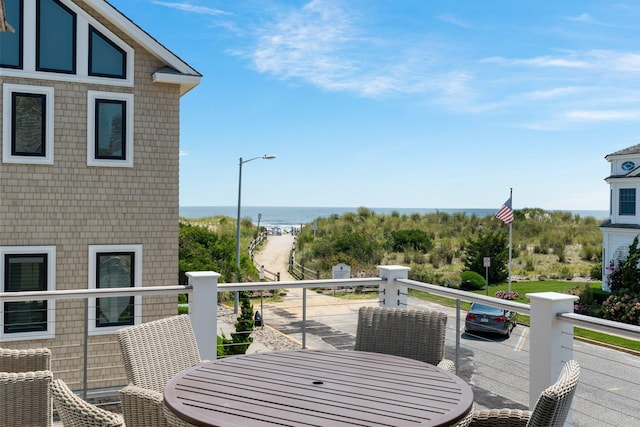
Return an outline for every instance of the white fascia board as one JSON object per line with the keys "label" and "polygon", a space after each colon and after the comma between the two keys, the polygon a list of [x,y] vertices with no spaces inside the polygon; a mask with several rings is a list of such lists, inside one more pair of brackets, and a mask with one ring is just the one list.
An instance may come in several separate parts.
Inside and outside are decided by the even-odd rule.
{"label": "white fascia board", "polygon": [[87,4],[140,44],[155,56],[176,70],[183,74],[190,75],[196,77],[201,77],[201,74],[194,69],[135,24],[113,6],[104,0],[86,0]]}
{"label": "white fascia board", "polygon": [[170,73],[166,73],[161,71],[157,71],[152,74],[152,79],[154,83],[159,83],[180,84],[180,94],[183,95],[200,84],[201,76],[186,75],[182,74]]}

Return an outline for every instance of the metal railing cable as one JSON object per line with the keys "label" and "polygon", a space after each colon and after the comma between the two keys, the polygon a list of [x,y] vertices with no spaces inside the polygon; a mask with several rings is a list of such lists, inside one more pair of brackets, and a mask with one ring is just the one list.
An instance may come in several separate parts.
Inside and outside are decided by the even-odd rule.
{"label": "metal railing cable", "polygon": [[[59,300],[56,310],[81,311],[87,314],[54,318],[56,336],[69,333],[73,340],[58,340],[54,350],[54,364],[65,368],[63,375],[82,372],[84,362],[87,366],[83,374],[72,374],[86,379],[85,388],[99,387],[101,383],[96,376],[101,372],[117,369],[113,336],[90,335],[85,343],[79,332],[95,319],[95,311],[92,306],[85,310],[85,299],[90,298],[105,298],[117,296],[152,296],[136,306],[136,311],[144,312],[146,304],[156,301],[156,296],[170,296],[182,293],[192,294],[193,290],[189,285],[109,289],[83,289],[40,292],[1,293],[2,302],[33,300]],[[595,425],[609,425],[611,403],[605,402],[598,395],[615,402],[615,411],[629,423],[638,421],[635,409],[639,403],[636,396],[640,396],[639,363],[636,356],[619,353],[607,353],[597,358],[576,344],[572,350],[575,357],[583,366],[583,376],[576,395],[574,410],[582,420],[596,420]],[[299,307],[299,311],[291,310],[289,322],[299,323],[303,346],[307,346],[306,335],[312,335],[330,341],[354,334],[358,307],[364,304],[378,305],[377,299],[357,300],[341,300],[326,294],[322,297],[313,292],[306,292],[307,288],[340,288],[344,286],[377,286],[387,281],[380,278],[363,279],[250,283],[218,284],[218,291],[276,289],[297,289],[303,291],[288,299],[292,306]],[[526,387],[529,364],[521,360],[529,360],[530,352],[526,347],[514,352],[514,339],[523,333],[525,326],[519,326],[510,339],[493,339],[482,334],[465,334],[457,328],[458,321],[462,330],[463,321],[461,313],[460,318],[448,323],[447,331],[446,352],[456,351],[461,357],[463,374],[473,373],[472,381],[480,384],[485,390],[501,394],[503,389],[511,389],[517,403],[525,402],[528,394]],[[531,314],[528,305],[407,280],[395,280],[412,288],[468,302],[477,301],[508,308],[523,314]],[[607,333],[615,333],[637,340],[640,335],[639,327],[569,313],[558,315],[558,321]],[[512,380],[504,381],[503,375],[508,370]],[[415,303],[410,297],[409,308]],[[615,384],[624,384],[620,390]],[[334,310],[339,303],[341,310]],[[484,338],[476,341],[476,335]]]}

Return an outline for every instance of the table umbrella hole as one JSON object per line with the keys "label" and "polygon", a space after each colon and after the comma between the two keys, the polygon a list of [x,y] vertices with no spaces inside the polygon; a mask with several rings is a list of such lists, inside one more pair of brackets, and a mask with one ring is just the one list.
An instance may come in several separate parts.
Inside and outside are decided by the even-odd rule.
{"label": "table umbrella hole", "polygon": [[324,384],[324,382],[319,380],[314,380],[312,384],[316,385],[320,385]]}

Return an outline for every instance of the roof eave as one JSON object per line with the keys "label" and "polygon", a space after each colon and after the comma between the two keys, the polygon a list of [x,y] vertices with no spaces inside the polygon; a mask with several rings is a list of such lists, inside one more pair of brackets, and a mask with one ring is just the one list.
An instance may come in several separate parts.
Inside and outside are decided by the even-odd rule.
{"label": "roof eave", "polygon": [[184,80],[171,82],[166,80],[166,83],[176,83],[181,85],[181,95],[185,94],[194,87],[198,85],[202,75],[197,71],[176,55],[165,47],[142,29],[111,4],[104,0],[86,0],[89,5],[111,22],[131,38],[137,41],[140,45],[166,64],[167,66],[171,67],[181,74]]}
{"label": "roof eave", "polygon": [[196,75],[189,75],[170,73],[166,73],[161,71],[157,71],[152,74],[152,79],[154,83],[161,83],[176,84],[180,86],[180,96],[184,95],[192,89],[199,85],[202,76]]}

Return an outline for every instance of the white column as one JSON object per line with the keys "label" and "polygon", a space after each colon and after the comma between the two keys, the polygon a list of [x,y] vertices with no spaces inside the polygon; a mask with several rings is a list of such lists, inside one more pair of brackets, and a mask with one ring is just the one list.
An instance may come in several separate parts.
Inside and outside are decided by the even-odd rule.
{"label": "white column", "polygon": [[410,268],[405,266],[395,265],[388,266],[378,266],[379,273],[379,277],[388,281],[380,283],[379,292],[380,292],[379,297],[380,306],[394,308],[406,308],[407,304],[407,286],[399,284],[394,281],[397,279],[407,279]]}
{"label": "white column", "polygon": [[560,313],[573,313],[573,304],[579,297],[553,292],[525,294],[531,300],[530,325],[530,356],[529,407],[533,408],[541,392],[556,381],[565,362],[573,358],[573,325],[560,321],[556,315]]}
{"label": "white column", "polygon": [[201,358],[207,360],[215,360],[217,355],[217,289],[218,279],[222,276],[218,273],[209,271],[202,271],[198,272],[187,272],[188,282],[193,288],[192,298],[189,299],[189,315],[193,326],[196,339]]}

